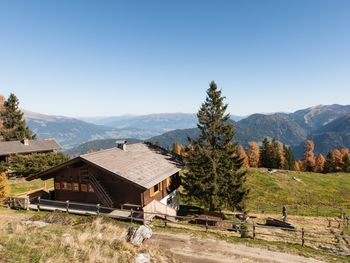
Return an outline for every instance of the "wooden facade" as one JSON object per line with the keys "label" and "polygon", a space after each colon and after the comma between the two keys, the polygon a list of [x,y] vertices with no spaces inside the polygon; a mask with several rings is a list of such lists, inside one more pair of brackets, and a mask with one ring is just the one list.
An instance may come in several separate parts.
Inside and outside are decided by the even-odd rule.
{"label": "wooden facade", "polygon": [[52,199],[60,201],[68,201],[82,203],[98,204],[109,207],[118,208],[122,208],[127,206],[137,208],[142,208],[146,206],[154,200],[160,202],[165,205],[175,206],[174,201],[173,203],[175,191],[180,185],[180,178],[179,173],[181,166],[178,161],[169,153],[152,145],[144,143],[137,143],[139,144],[129,145],[127,151],[125,145],[120,148],[113,148],[80,156],[58,166],[52,168],[39,174],[28,177],[27,180],[32,180],[38,178],[45,180],[52,178],[54,179],[54,189],[50,195]]}
{"label": "wooden facade", "polygon": [[[74,164],[56,171],[51,175],[54,179],[54,191],[52,194],[53,200],[64,201],[68,201],[85,203],[98,204],[119,208],[123,205],[128,204],[136,205],[143,207],[148,204],[153,200],[157,200],[159,201],[166,197],[170,193],[178,188],[180,184],[180,180],[179,173],[174,174],[149,189],[145,189],[134,183],[91,165],[81,161]],[[95,178],[102,188],[112,201],[112,203],[105,202],[98,193],[96,187],[91,180],[91,175]]]}

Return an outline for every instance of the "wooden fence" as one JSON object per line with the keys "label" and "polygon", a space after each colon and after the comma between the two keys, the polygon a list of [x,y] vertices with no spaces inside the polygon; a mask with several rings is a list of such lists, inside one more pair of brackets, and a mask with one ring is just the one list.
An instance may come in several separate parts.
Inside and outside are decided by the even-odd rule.
{"label": "wooden fence", "polygon": [[261,204],[257,204],[259,205],[249,207],[248,210],[255,213],[261,214],[281,214],[283,206],[286,207],[289,215],[312,216],[326,216],[324,217],[333,216],[338,216],[343,217],[345,213],[345,215],[350,215],[350,205],[346,206],[325,206],[321,205],[317,206],[297,205],[284,205],[272,206]]}
{"label": "wooden fence", "polygon": [[[252,222],[239,222],[231,220],[222,220],[218,221],[209,216],[201,217],[202,224],[196,224],[197,216],[179,216],[160,213],[146,212],[147,215],[153,214],[155,218],[159,218],[161,220],[155,220],[151,223],[160,227],[176,227],[184,229],[188,228],[191,229],[217,233],[223,230],[226,234],[230,232],[242,237],[248,237],[254,239],[266,239],[266,236],[275,240],[293,244],[299,244],[302,246],[310,246],[316,248],[322,247],[323,250],[328,250],[332,252],[342,253],[346,255],[350,255],[350,236],[342,232],[336,233],[333,229],[349,228],[349,219],[343,218],[342,220],[332,219],[328,219],[328,226],[332,232],[320,231],[316,231],[305,229],[294,229],[275,227],[263,225]],[[34,207],[39,210],[46,210],[49,206],[51,211],[56,210],[64,211],[68,213],[74,213],[88,215],[102,215],[112,217],[117,219],[140,223],[144,224],[149,222],[144,216],[144,211],[136,211],[125,209],[116,209],[93,204],[86,204],[48,200],[40,200]]]}

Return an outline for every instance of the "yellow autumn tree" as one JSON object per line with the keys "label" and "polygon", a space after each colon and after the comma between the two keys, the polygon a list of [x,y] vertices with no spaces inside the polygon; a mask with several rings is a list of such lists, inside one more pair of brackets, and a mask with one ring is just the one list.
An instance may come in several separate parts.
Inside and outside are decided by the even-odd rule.
{"label": "yellow autumn tree", "polygon": [[243,147],[241,146],[240,145],[238,153],[240,158],[243,160],[243,163],[241,167],[244,168],[249,168],[249,160],[248,156],[245,151]]}
{"label": "yellow autumn tree", "polygon": [[297,171],[301,171],[302,169],[302,161],[298,160],[296,162],[295,160],[294,166],[294,170]]}
{"label": "yellow autumn tree", "polygon": [[350,153],[348,148],[344,148],[340,149],[340,150],[342,157],[342,159],[345,159],[343,158],[347,156],[350,157]]}
{"label": "yellow autumn tree", "polygon": [[324,170],[324,166],[326,161],[325,157],[321,154],[319,154],[316,159],[315,167],[315,171],[319,173],[322,173]]}
{"label": "yellow autumn tree", "polygon": [[260,160],[260,150],[259,145],[255,142],[249,142],[248,144],[249,146],[248,151],[247,155],[248,154],[249,163],[250,167],[258,167]]}
{"label": "yellow autumn tree", "polygon": [[343,170],[343,165],[344,165],[342,153],[339,149],[335,149],[332,151],[333,157],[333,162],[334,168],[336,172],[339,172]]}
{"label": "yellow autumn tree", "polygon": [[185,154],[185,147],[181,144],[177,144],[176,142],[173,146],[173,150],[172,150],[175,154],[184,156]]}
{"label": "yellow autumn tree", "polygon": [[304,148],[303,161],[303,170],[306,171],[313,172],[315,169],[315,162],[314,149],[314,145],[313,141],[309,140],[306,140]]}
{"label": "yellow autumn tree", "polygon": [[0,173],[0,204],[2,204],[9,193],[9,189],[7,175],[4,173]]}

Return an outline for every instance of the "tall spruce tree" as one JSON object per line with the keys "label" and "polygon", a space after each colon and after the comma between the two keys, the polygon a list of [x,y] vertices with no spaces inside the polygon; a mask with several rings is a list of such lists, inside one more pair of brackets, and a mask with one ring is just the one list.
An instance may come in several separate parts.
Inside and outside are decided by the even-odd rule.
{"label": "tall spruce tree", "polygon": [[283,145],[284,152],[285,156],[284,169],[289,170],[294,170],[295,162],[295,157],[293,152],[291,148],[285,145]]}
{"label": "tall spruce tree", "polygon": [[225,113],[228,105],[224,103],[224,98],[214,82],[211,82],[207,94],[206,100],[202,105],[197,115],[198,119],[198,127],[200,131],[200,137],[196,140],[190,140],[191,147],[185,159],[185,165],[184,188],[188,196],[203,205],[211,211],[220,210],[225,204],[228,208],[240,210],[244,210],[244,201],[248,191],[245,186],[246,174],[244,169],[240,169],[242,165],[242,160],[238,155],[238,144],[233,142],[234,134],[234,127],[229,121],[231,116]]}
{"label": "tall spruce tree", "polygon": [[344,162],[343,167],[343,172],[349,173],[350,171],[350,158],[348,154],[346,155],[344,155],[343,158],[343,164]]}
{"label": "tall spruce tree", "polygon": [[335,172],[335,167],[333,153],[331,152],[329,152],[326,157],[326,162],[325,160],[323,172],[326,173],[330,173]]}
{"label": "tall spruce tree", "polygon": [[273,168],[273,162],[272,160],[273,152],[271,143],[268,138],[265,138],[262,143],[262,145],[260,151],[260,166],[266,168]]}
{"label": "tall spruce tree", "polygon": [[3,111],[1,112],[1,116],[3,123],[3,128],[1,134],[5,141],[21,140],[25,139],[34,139],[35,137],[31,131],[28,127],[23,117],[23,113],[19,108],[19,100],[14,94],[10,94],[9,98],[5,102]]}

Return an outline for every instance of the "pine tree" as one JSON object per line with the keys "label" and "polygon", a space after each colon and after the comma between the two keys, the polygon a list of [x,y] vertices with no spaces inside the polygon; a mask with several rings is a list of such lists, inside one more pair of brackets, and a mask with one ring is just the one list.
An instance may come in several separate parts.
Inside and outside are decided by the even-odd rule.
{"label": "pine tree", "polygon": [[244,169],[240,169],[243,161],[237,154],[237,144],[233,142],[234,134],[233,125],[229,123],[230,115],[225,113],[228,104],[224,104],[222,95],[215,82],[211,82],[210,87],[207,91],[207,97],[197,114],[199,124],[198,125],[200,132],[198,140],[190,140],[191,148],[185,158],[184,188],[187,195],[206,207],[211,211],[219,210],[225,205],[232,209],[236,209],[240,210],[244,209],[244,200],[248,192],[244,185],[246,177]]}
{"label": "pine tree", "polygon": [[28,127],[23,117],[23,114],[19,108],[19,102],[17,98],[14,94],[10,94],[9,98],[5,101],[4,105],[4,109],[1,114],[2,119],[3,123],[2,137],[7,141],[17,140],[30,139],[34,139],[35,137]]}
{"label": "pine tree", "polygon": [[314,144],[311,140],[307,140],[305,143],[304,149],[303,160],[303,169],[304,171],[313,172],[315,168],[315,163],[314,148]]}
{"label": "pine tree", "polygon": [[296,160],[298,161],[295,161],[294,166],[294,170],[297,171],[301,171],[302,169],[302,162],[300,160]]}
{"label": "pine tree", "polygon": [[273,156],[273,152],[272,147],[270,141],[266,138],[265,138],[262,143],[262,145],[260,151],[260,166],[266,168],[273,168],[273,162],[271,157]]}
{"label": "pine tree", "polygon": [[293,152],[291,148],[285,145],[283,145],[285,161],[284,164],[284,169],[289,170],[294,170],[295,166],[295,157]]}
{"label": "pine tree", "polygon": [[283,148],[281,144],[275,139],[273,139],[271,145],[271,156],[270,156],[272,164],[272,168],[279,169],[283,167],[283,164],[285,160],[284,155]]}
{"label": "pine tree", "polygon": [[255,142],[249,142],[248,145],[249,145],[248,152],[249,163],[250,167],[257,167],[259,166],[260,158],[260,150],[258,144]]}
{"label": "pine tree", "polygon": [[326,157],[326,159],[323,172],[326,173],[330,173],[335,172],[335,168],[334,161],[333,153],[331,152],[329,152]]}
{"label": "pine tree", "polygon": [[333,159],[333,163],[335,172],[339,172],[343,170],[343,165],[344,165],[343,161],[343,157],[341,151],[339,149],[335,149],[332,151]]}
{"label": "pine tree", "polygon": [[344,155],[343,160],[343,172],[349,173],[350,171],[350,156],[348,155]]}
{"label": "pine tree", "polygon": [[316,159],[315,166],[315,171],[319,173],[322,173],[324,170],[324,168],[326,160],[322,154],[319,154]]}
{"label": "pine tree", "polygon": [[0,173],[0,204],[2,204],[9,193],[9,189],[7,175],[4,173]]}

